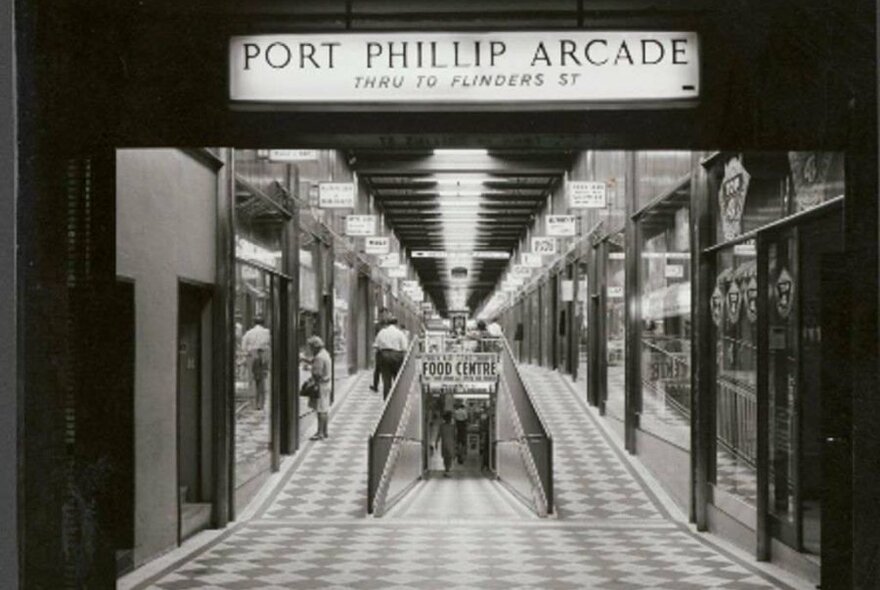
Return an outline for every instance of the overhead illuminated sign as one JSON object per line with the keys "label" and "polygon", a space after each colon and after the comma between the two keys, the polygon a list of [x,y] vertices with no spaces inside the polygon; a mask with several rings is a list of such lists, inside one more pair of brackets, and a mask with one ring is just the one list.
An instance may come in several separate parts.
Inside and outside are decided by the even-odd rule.
{"label": "overhead illuminated sign", "polygon": [[700,91],[700,61],[698,37],[695,32],[621,31],[421,32],[320,33],[231,36],[229,43],[229,92],[231,101],[326,105],[331,104],[363,104],[440,103],[444,104],[567,103],[576,104],[631,103],[697,99]]}
{"label": "overhead illuminated sign", "polygon": [[498,355],[494,353],[446,354],[430,353],[423,353],[420,358],[422,379],[426,381],[437,381],[451,383],[466,383],[486,381],[495,381],[499,376]]}
{"label": "overhead illuminated sign", "polygon": [[510,259],[510,252],[500,251],[449,251],[443,250],[439,251],[423,250],[416,250],[411,253],[411,258],[445,259],[449,258],[469,260],[470,259]]}

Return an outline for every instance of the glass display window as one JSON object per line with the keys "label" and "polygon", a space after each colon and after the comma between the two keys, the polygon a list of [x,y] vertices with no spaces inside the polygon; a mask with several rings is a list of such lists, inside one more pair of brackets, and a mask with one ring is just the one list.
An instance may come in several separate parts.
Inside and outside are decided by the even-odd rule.
{"label": "glass display window", "polygon": [[639,298],[641,315],[640,338],[640,393],[641,407],[640,428],[684,449],[690,448],[691,377],[691,278],[690,217],[689,212],[690,182],[682,185],[669,197],[643,214],[637,222],[640,245],[639,276]]}
{"label": "glass display window", "polygon": [[626,306],[625,291],[625,269],[624,232],[620,231],[608,237],[605,265],[605,317],[606,361],[607,367],[605,389],[606,394],[605,407],[607,415],[621,421],[625,420],[625,339],[626,333],[625,310]]}

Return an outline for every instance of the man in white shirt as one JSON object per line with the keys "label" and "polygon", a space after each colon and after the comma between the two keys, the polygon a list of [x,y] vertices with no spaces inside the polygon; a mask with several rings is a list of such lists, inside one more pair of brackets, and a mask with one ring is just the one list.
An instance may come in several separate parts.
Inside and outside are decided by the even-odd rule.
{"label": "man in white shirt", "polygon": [[265,401],[266,389],[266,379],[269,373],[270,349],[271,339],[270,330],[265,327],[263,318],[258,316],[254,320],[254,326],[242,336],[241,344],[242,350],[247,354],[255,390],[255,405],[257,410],[262,410]]}
{"label": "man in white shirt", "polygon": [[489,337],[497,338],[502,336],[502,328],[494,318],[490,323],[487,328],[487,332]]}
{"label": "man in white shirt", "polygon": [[387,399],[393,380],[396,376],[403,362],[408,345],[408,340],[406,336],[397,326],[397,318],[389,317],[385,325],[376,336],[374,343],[374,347],[378,354],[377,361],[383,384],[383,400]]}

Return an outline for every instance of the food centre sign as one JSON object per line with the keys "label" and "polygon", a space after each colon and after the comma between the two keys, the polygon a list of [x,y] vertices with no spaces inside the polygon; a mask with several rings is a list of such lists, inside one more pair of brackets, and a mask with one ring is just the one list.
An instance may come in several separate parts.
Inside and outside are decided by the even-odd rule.
{"label": "food centre sign", "polygon": [[446,104],[593,103],[647,102],[697,99],[700,91],[700,62],[698,37],[695,32],[576,31],[538,32],[456,32],[293,34],[234,36],[229,41],[229,98],[235,102],[300,104],[298,105],[434,103]]}
{"label": "food centre sign", "polygon": [[469,353],[449,354],[423,353],[421,357],[421,372],[423,380],[447,383],[467,383],[495,381],[499,376],[498,355],[493,353]]}

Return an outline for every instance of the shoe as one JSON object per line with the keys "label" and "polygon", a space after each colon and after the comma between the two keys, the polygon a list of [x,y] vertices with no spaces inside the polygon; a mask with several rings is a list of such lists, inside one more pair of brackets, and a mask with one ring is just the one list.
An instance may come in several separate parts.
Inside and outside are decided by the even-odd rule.
{"label": "shoe", "polygon": [[322,438],[321,436],[316,434],[316,435],[311,436],[309,440],[314,441],[321,440]]}
{"label": "shoe", "polygon": [[378,388],[375,386],[370,385],[369,388],[372,392],[374,392],[378,393]]}

